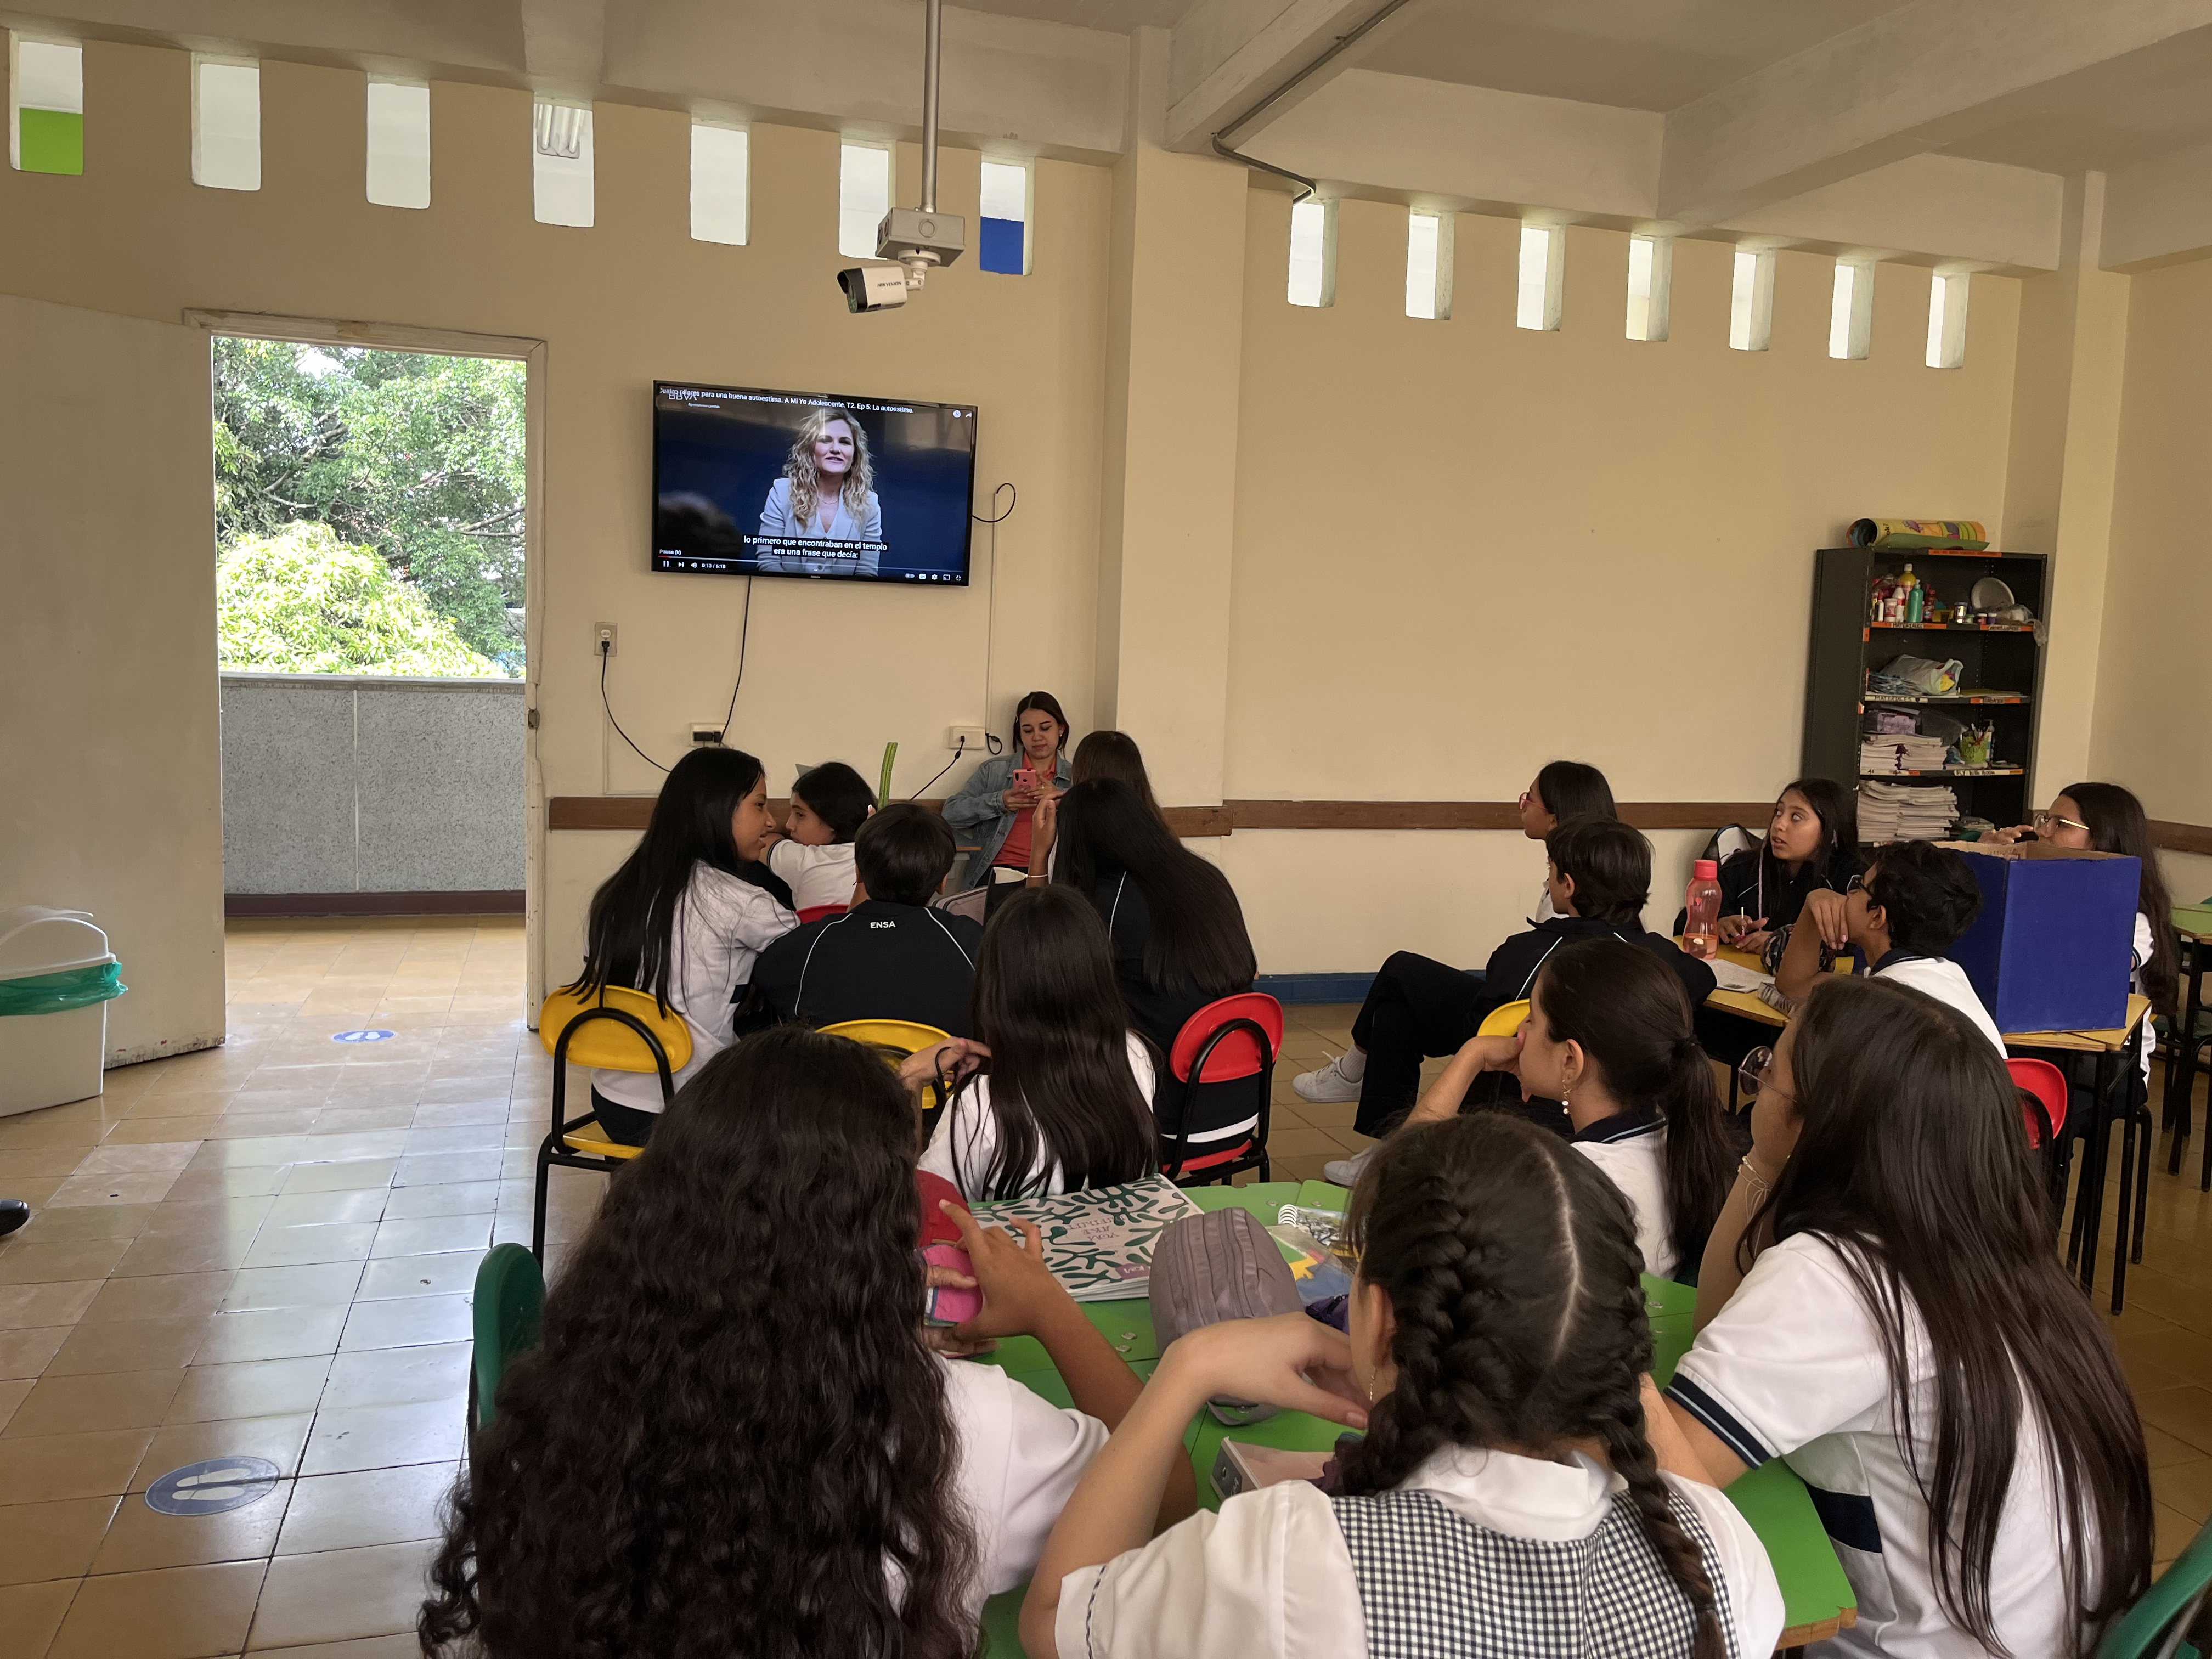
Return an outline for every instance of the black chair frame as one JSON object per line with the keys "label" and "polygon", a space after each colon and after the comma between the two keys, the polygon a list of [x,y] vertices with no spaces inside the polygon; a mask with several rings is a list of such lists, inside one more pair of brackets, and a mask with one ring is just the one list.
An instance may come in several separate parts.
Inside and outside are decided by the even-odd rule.
{"label": "black chair frame", "polygon": [[[1266,1029],[1255,1019],[1241,1016],[1224,1022],[1212,1031],[1193,1062],[1179,1119],[1187,1113],[1194,1092],[1199,1088],[1212,1053],[1225,1036],[1239,1030],[1250,1032],[1257,1042],[1263,1060],[1255,1077],[1259,1091],[1259,1103],[1253,1138],[1245,1155],[1200,1171],[1190,1184],[1203,1185],[1226,1182],[1246,1169],[1257,1168],[1262,1181],[1272,1179],[1272,1168],[1267,1148],[1270,1126],[1273,1074],[1278,1054]],[[1184,1160],[1191,1155],[1192,1145],[1182,1138],[1181,1121],[1172,1127],[1160,1127],[1162,1146],[1172,1152],[1165,1171],[1170,1181],[1181,1185]],[[1244,1079],[1224,1079],[1223,1085],[1243,1082]]]}
{"label": "black chair frame", "polygon": [[568,1048],[576,1031],[590,1020],[611,1019],[630,1029],[645,1042],[655,1060],[665,1110],[673,1099],[672,1077],[665,1049],[647,1025],[625,1010],[600,1006],[585,1009],[564,1027],[555,1044],[550,1131],[539,1146],[536,1165],[531,1253],[543,1264],[550,1170],[554,1165],[613,1174],[626,1162],[574,1151],[564,1145],[564,1137],[594,1121],[591,1110],[570,1120],[564,1115]]}

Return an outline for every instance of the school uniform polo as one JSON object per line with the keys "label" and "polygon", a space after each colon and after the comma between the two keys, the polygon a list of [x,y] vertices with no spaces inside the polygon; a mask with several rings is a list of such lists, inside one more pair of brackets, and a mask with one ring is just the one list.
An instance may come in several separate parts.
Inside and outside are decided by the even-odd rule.
{"label": "school uniform polo", "polygon": [[981,943],[981,923],[936,908],[872,899],[844,913],[797,927],[762,953],[752,981],[779,1017],[817,1027],[857,1018],[902,1019],[928,1024],[955,1036],[969,1036],[969,1011],[975,957]]}
{"label": "school uniform polo", "polygon": [[[1642,1539],[1619,1477],[1581,1453],[1559,1462],[1455,1445],[1429,1458],[1397,1489],[1367,1498],[1328,1498],[1309,1482],[1290,1481],[1228,1498],[1217,1514],[1197,1513],[1140,1548],[1063,1577],[1054,1636],[1060,1659],[1411,1659],[1415,1656],[1588,1651],[1663,1659],[1689,1653],[1687,1603]],[[1730,1655],[1747,1659],[1770,1653],[1784,1625],[1781,1592],[1762,1543],[1724,1496],[1711,1487],[1668,1476],[1676,1517],[1704,1554]],[[1583,1645],[1579,1638],[1596,1630],[1630,1633],[1626,1642]]]}
{"label": "school uniform polo", "polygon": [[1963,969],[1950,959],[1924,956],[1900,949],[1893,949],[1872,964],[1868,977],[1887,979],[1918,990],[1965,1014],[1992,1042],[2001,1060],[2007,1056],[2002,1037]]}
{"label": "school uniform polo", "polygon": [[[1899,1413],[1878,1327],[1838,1249],[1824,1237],[1797,1234],[1763,1250],[1738,1289],[1681,1360],[1666,1395],[1707,1427],[1750,1468],[1780,1455],[1804,1481],[1855,1592],[1858,1622],[1814,1652],[1895,1659],[1984,1659],[1984,1649],[1950,1625],[1939,1603],[1927,1539],[1930,1514],[1899,1436]],[[2014,1655],[2051,1655],[2075,1650],[2065,1623],[2063,1567],[2069,1550],[2045,1470],[2045,1442],[2032,1414],[2026,1419],[2001,1516],[1990,1571],[1990,1605],[1997,1634]],[[1911,1312],[1906,1335],[1911,1415],[1923,1468],[1933,1468],[1934,1371],[1924,1327]]]}
{"label": "school uniform polo", "polygon": [[998,1367],[939,1359],[946,1386],[946,1403],[957,1443],[956,1489],[972,1527],[975,1547],[974,1575],[964,1589],[963,1604],[970,1620],[979,1618],[986,1599],[1022,1584],[1031,1574],[1054,1527],[1080,1479],[1108,1440],[1106,1425],[1079,1411],[1056,1407]]}
{"label": "school uniform polo", "polygon": [[1671,1237],[1671,1217],[1666,1179],[1666,1126],[1656,1109],[1646,1105],[1615,1114],[1576,1132],[1570,1139],[1575,1149],[1598,1166],[1629,1200],[1635,1217],[1638,1244],[1644,1260],[1644,1271],[1659,1278],[1671,1278],[1678,1264]]}

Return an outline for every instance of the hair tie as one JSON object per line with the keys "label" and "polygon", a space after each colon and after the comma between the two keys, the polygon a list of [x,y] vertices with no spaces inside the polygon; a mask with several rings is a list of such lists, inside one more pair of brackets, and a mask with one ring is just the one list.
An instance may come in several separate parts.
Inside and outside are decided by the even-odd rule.
{"label": "hair tie", "polygon": [[1671,1047],[1671,1057],[1678,1062],[1693,1058],[1705,1059],[1705,1051],[1699,1040],[1693,1035],[1676,1037]]}

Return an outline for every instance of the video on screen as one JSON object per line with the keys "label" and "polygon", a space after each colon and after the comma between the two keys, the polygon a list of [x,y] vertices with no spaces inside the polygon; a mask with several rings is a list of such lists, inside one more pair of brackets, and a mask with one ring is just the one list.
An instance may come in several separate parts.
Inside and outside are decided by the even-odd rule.
{"label": "video on screen", "polygon": [[977,413],[973,406],[658,382],[654,386],[654,512],[652,568],[661,571],[966,585]]}

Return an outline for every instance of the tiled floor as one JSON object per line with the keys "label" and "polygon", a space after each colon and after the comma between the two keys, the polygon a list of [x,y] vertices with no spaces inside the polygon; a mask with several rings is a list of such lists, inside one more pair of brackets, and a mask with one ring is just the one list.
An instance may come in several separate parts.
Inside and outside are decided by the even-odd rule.
{"label": "tiled floor", "polygon": [[[103,1097],[0,1121],[0,1190],[38,1206],[31,1224],[0,1245],[0,1654],[15,1659],[206,1659],[244,1652],[391,1659],[415,1652],[410,1630],[438,1505],[459,1457],[472,1271],[489,1242],[528,1237],[532,1150],[544,1131],[550,1066],[522,1023],[522,927],[504,918],[353,923],[233,923],[229,936],[231,1039],[223,1048],[109,1073]],[[2130,1310],[2112,1323],[2148,1424],[2158,1495],[2160,1561],[2171,1557],[2212,1506],[2212,1200],[2160,1170],[2154,1184],[2145,1266],[2130,1272]],[[1289,1082],[1348,1041],[1349,1007],[1291,1008],[1271,1136],[1278,1178],[1318,1176],[1322,1162],[1366,1144],[1349,1129],[1352,1109],[1300,1102]],[[211,1455],[266,1457],[282,1477],[270,1497],[223,1516],[172,1519],[148,1508],[142,1493],[162,1473]],[[596,1176],[556,1171],[550,1232],[556,1248],[587,1222],[602,1184]],[[390,1042],[340,1045],[336,1031],[389,1029]]]}
{"label": "tiled floor", "polygon": [[[191,1659],[252,1650],[376,1659],[416,1651],[410,1631],[437,1510],[460,1455],[472,1271],[489,1242],[528,1237],[532,1149],[543,1133],[550,1066],[522,1024],[523,928],[504,918],[381,923],[232,923],[228,941],[230,1038],[225,1048],[108,1073],[103,1097],[0,1121],[0,1194],[29,1198],[39,1212],[0,1249],[0,1650],[13,1659]],[[149,1509],[141,1494],[163,1472],[216,1455],[265,1457],[283,1477],[268,1498],[222,1516],[171,1518]],[[565,1171],[556,1183],[553,1237],[572,1237],[598,1200],[599,1177]],[[388,1042],[340,1045],[331,1034],[357,1027],[392,1030]]]}

